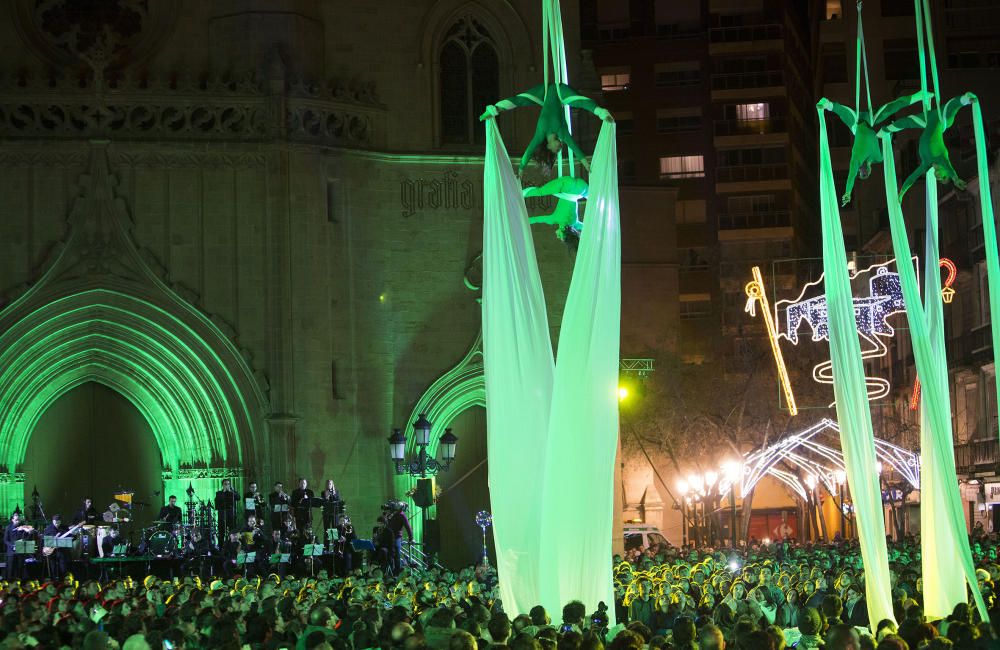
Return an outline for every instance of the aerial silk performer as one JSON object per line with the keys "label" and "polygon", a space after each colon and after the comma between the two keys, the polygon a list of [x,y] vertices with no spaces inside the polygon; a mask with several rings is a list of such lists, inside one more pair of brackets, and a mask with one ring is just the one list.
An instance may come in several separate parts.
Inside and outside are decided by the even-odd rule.
{"label": "aerial silk performer", "polygon": [[915,103],[922,101],[925,93],[919,92],[909,96],[895,100],[884,105],[873,114],[870,105],[868,110],[854,110],[842,104],[832,102],[824,98],[821,102],[821,108],[831,111],[840,118],[854,136],[845,190],[841,198],[841,207],[846,206],[850,202],[856,178],[867,179],[871,173],[871,165],[882,162],[881,147],[877,133],[889,118],[899,111]]}
{"label": "aerial silk performer", "polygon": [[[922,174],[926,177],[926,200],[925,283],[922,301],[914,270],[910,265],[898,265],[916,367],[921,386],[921,539],[924,612],[930,620],[948,616],[958,603],[967,603],[967,586],[984,621],[989,619],[986,606],[976,580],[956,473],[939,269],[937,181],[950,182],[962,190],[965,186],[950,163],[943,136],[962,106],[972,105],[980,183],[980,195],[986,243],[991,308],[998,306],[997,285],[1000,275],[981,113],[977,99],[971,92],[951,100],[942,108],[940,100],[932,107],[929,93],[923,104],[923,115],[903,119],[881,130],[879,134],[883,147],[885,187],[893,245],[897,260],[909,256],[911,250],[900,199]],[[892,134],[902,128],[922,127],[919,149],[921,161],[916,171],[907,178],[901,191],[898,187],[892,148]],[[940,91],[927,0],[915,0],[915,6],[922,88],[927,89],[928,66],[935,91]],[[993,333],[996,346],[998,329],[994,321]],[[928,52],[924,49],[925,33]]]}
{"label": "aerial silk performer", "polygon": [[[568,600],[579,599],[592,611],[600,601],[612,603],[611,546],[614,459],[617,442],[617,388],[620,323],[620,252],[615,124],[605,118],[590,166],[592,170],[580,243],[560,331],[558,362],[553,359],[547,316],[524,198],[494,118],[499,109],[487,108],[484,178],[483,326],[488,430],[489,478],[501,595],[504,610],[513,615],[539,604],[556,613]],[[546,65],[543,87],[560,88],[566,84],[566,67],[558,0],[543,0],[543,24]],[[548,121],[535,131],[556,134],[569,134],[568,107],[556,89],[556,93],[566,130]],[[547,64],[551,45],[553,80]],[[573,156],[571,152],[569,170],[572,177]]]}
{"label": "aerial silk performer", "polygon": [[554,196],[558,200],[555,209],[548,215],[530,216],[529,221],[531,225],[543,224],[556,226],[556,237],[562,241],[575,248],[578,244],[583,225],[578,216],[579,202],[586,199],[589,189],[589,185],[582,177],[566,176],[561,176],[538,187],[525,187],[522,193],[525,198],[548,196]]}
{"label": "aerial silk performer", "polygon": [[944,132],[952,126],[959,110],[963,107],[971,104],[974,96],[970,92],[947,101],[943,109],[928,111],[925,116],[914,115],[897,120],[886,126],[883,130],[892,133],[911,128],[922,128],[918,143],[919,165],[906,179],[898,193],[900,203],[905,194],[919,178],[932,171],[938,182],[953,184],[960,191],[966,189],[966,183],[961,179],[951,163],[948,151],[944,141]]}
{"label": "aerial silk performer", "polygon": [[591,171],[585,155],[573,138],[565,114],[565,107],[574,107],[587,110],[603,120],[611,120],[610,112],[565,84],[550,83],[539,85],[531,89],[487,107],[480,117],[481,122],[503,111],[526,106],[539,106],[541,111],[533,137],[523,154],[518,167],[518,177],[520,177],[532,158],[536,158],[539,164],[550,168],[554,166],[555,158],[567,145],[586,170]]}
{"label": "aerial silk performer", "polygon": [[[821,218],[823,242],[824,285],[827,304],[830,348],[836,409],[848,482],[856,513],[859,540],[865,571],[865,591],[870,621],[894,620],[881,490],[876,465],[876,456],[872,423],[858,333],[836,188],[834,182],[824,110],[831,103],[823,98],[817,105],[819,132]],[[863,43],[859,47],[859,58],[863,57]],[[859,42],[861,36],[859,7]],[[858,74],[857,83],[862,83]]]}

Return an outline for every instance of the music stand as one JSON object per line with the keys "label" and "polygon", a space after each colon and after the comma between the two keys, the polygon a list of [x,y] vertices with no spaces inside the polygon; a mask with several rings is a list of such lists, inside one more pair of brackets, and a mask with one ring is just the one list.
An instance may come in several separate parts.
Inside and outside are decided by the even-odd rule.
{"label": "music stand", "polygon": [[305,544],[303,548],[303,558],[311,558],[310,565],[310,570],[311,578],[315,573],[315,557],[322,557],[325,551],[324,544],[318,544],[314,543],[312,544]]}
{"label": "music stand", "polygon": [[362,568],[363,572],[367,572],[368,566],[368,553],[376,550],[372,540],[368,539],[354,539],[351,543],[353,550],[362,552]]}
{"label": "music stand", "polygon": [[282,564],[286,564],[290,562],[291,554],[289,553],[275,553],[269,556],[269,563],[273,565]]}
{"label": "music stand", "polygon": [[37,546],[35,540],[16,540],[14,546],[14,553],[17,555],[35,555]]}
{"label": "music stand", "polygon": [[256,552],[242,552],[237,554],[236,561],[237,565],[253,564],[256,559]]}
{"label": "music stand", "polygon": [[255,513],[257,505],[254,498],[250,497],[251,498],[245,498],[245,504],[244,502],[245,511],[251,511]]}

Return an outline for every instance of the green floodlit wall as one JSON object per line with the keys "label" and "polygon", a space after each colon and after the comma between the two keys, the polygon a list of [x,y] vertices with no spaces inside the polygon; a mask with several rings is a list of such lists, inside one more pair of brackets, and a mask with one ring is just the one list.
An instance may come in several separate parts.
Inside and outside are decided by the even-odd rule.
{"label": "green floodlit wall", "polygon": [[[427,453],[438,458],[438,441],[445,431],[459,415],[469,409],[486,406],[481,343],[481,331],[463,359],[437,379],[421,396],[404,425],[407,442],[407,458],[414,458],[418,450],[411,427],[421,413],[433,424]],[[423,535],[420,510],[405,494],[416,485],[416,478],[405,475],[394,477],[395,495],[408,501],[410,517],[416,539],[422,539]],[[438,516],[436,505],[427,510],[428,519]],[[458,454],[462,454],[464,449],[461,439],[464,432],[455,431],[460,438]]]}
{"label": "green floodlit wall", "polygon": [[[27,313],[0,332],[0,505],[6,513],[24,502],[26,488],[23,468],[32,433],[43,414],[59,397],[88,382],[97,382],[115,390],[131,402],[148,423],[162,458],[162,484],[166,491],[180,496],[190,483],[202,498],[207,498],[227,476],[239,484],[245,462],[252,462],[252,449],[244,449],[244,441],[253,439],[251,427],[255,417],[245,403],[226,365],[213,348],[179,318],[148,301],[118,290],[92,289],[45,301],[38,308],[26,310],[16,302],[5,311],[19,308]],[[0,323],[10,316],[0,313]]]}

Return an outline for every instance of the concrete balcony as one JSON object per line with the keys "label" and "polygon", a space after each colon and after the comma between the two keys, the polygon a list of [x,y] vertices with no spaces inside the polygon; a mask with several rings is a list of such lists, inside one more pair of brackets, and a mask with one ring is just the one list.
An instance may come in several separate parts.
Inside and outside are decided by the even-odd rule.
{"label": "concrete balcony", "polygon": [[981,440],[977,440],[955,446],[956,471],[960,478],[995,475],[1000,467],[1000,440],[996,438],[997,422],[995,415],[991,420],[992,438]]}
{"label": "concrete balcony", "polygon": [[776,23],[755,25],[713,28],[709,30],[709,53],[713,55],[721,54],[761,52],[781,50],[784,42],[782,25]]}
{"label": "concrete balcony", "polygon": [[723,101],[733,99],[758,98],[784,96],[786,92],[783,72],[779,69],[770,71],[714,74],[711,78],[712,101]]}
{"label": "concrete balcony", "polygon": [[755,120],[728,119],[714,120],[714,146],[719,147],[729,147],[743,145],[754,146],[780,144],[788,144],[788,135],[786,129],[786,118],[782,116],[776,116],[765,119]]}
{"label": "concrete balcony", "polygon": [[719,215],[719,230],[774,228],[791,226],[791,216],[789,211],[770,211],[766,212],[740,214],[736,213],[723,213]]}

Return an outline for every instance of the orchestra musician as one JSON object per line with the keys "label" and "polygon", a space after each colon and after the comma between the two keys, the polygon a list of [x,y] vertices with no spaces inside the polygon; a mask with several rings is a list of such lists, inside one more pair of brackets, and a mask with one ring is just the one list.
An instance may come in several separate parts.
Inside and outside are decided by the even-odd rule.
{"label": "orchestra musician", "polygon": [[[283,537],[282,527],[279,527],[272,530],[272,535],[266,546],[266,554],[268,557],[268,562],[271,555],[278,554],[289,554],[293,551],[291,541]],[[277,573],[280,577],[284,578],[287,572],[287,564],[279,563],[269,570]]]}
{"label": "orchestra musician", "polygon": [[184,550],[184,559],[181,571],[186,575],[198,575],[205,579],[213,574],[212,562],[213,558],[213,550],[210,540],[202,535],[200,530],[195,529],[185,543]]}
{"label": "orchestra musician", "polygon": [[222,489],[216,492],[214,503],[218,516],[218,537],[221,546],[228,539],[229,532],[238,532],[235,521],[237,502],[237,494],[233,488],[230,479],[223,479],[222,484]]}
{"label": "orchestra musician", "polygon": [[23,579],[25,575],[25,555],[15,553],[15,546],[17,541],[32,539],[35,537],[35,531],[33,527],[22,523],[20,512],[14,512],[11,516],[8,524],[5,528],[3,537],[6,554],[6,576],[7,580],[16,579]]}
{"label": "orchestra musician", "polygon": [[[48,556],[49,569],[50,577],[55,580],[61,580],[64,576],[67,570],[70,559],[70,549],[64,548],[54,548]],[[59,537],[69,530],[61,524],[61,514],[54,514],[50,523],[43,529],[43,537]]]}
{"label": "orchestra musician", "polygon": [[[244,519],[247,520],[251,515],[255,516],[257,522],[262,525],[264,521],[264,497],[259,491],[257,481],[249,483],[249,488],[244,497]],[[253,509],[246,508],[246,500],[253,499],[254,505]]]}
{"label": "orchestra musician", "polygon": [[288,513],[276,512],[274,510],[275,506],[288,506],[290,503],[290,496],[284,492],[283,483],[279,481],[274,484],[274,491],[268,495],[268,503],[270,515],[271,530],[281,530],[283,525],[284,515]]}
{"label": "orchestra musician", "polygon": [[339,517],[336,529],[338,534],[338,538],[334,543],[334,569],[337,575],[346,577],[352,572],[353,553],[353,546],[352,542],[356,539],[356,534],[353,526],[349,518],[343,515]]}
{"label": "orchestra musician", "polygon": [[327,479],[325,488],[320,494],[320,498],[322,502],[323,514],[323,531],[327,531],[336,527],[340,516],[343,511],[343,503],[339,492],[335,487],[333,479]]}
{"label": "orchestra musician", "polygon": [[227,541],[224,542],[221,548],[222,562],[223,560],[222,575],[228,579],[239,569],[236,565],[236,560],[239,553],[242,552],[242,545],[240,539],[240,532],[234,529],[229,532]]}
{"label": "orchestra musician", "polygon": [[103,539],[101,543],[101,549],[104,557],[110,557],[114,555],[114,547],[121,544],[121,541],[119,537],[119,532],[117,527],[112,527],[108,532],[108,533]]}
{"label": "orchestra musician", "polygon": [[292,492],[291,499],[291,504],[294,514],[296,525],[299,530],[304,530],[312,525],[312,512],[311,508],[314,497],[314,492],[308,488],[308,481],[304,478],[299,478],[298,487]]}
{"label": "orchestra musician", "polygon": [[168,503],[160,509],[157,519],[173,528],[175,526],[181,523],[182,517],[182,512],[179,506],[176,505],[177,501],[177,496],[170,495],[168,499]]}
{"label": "orchestra musician", "polygon": [[81,523],[92,526],[98,524],[99,515],[93,503],[91,498],[87,497],[83,499],[81,508],[76,511],[71,523],[74,525]]}
{"label": "orchestra musician", "polygon": [[[265,536],[258,522],[257,518],[254,514],[250,514],[241,532],[242,551],[248,553],[252,552],[256,553],[255,560],[256,567],[260,568],[262,564],[266,567],[267,546]],[[247,576],[250,576],[255,567],[253,566],[246,566]]]}

